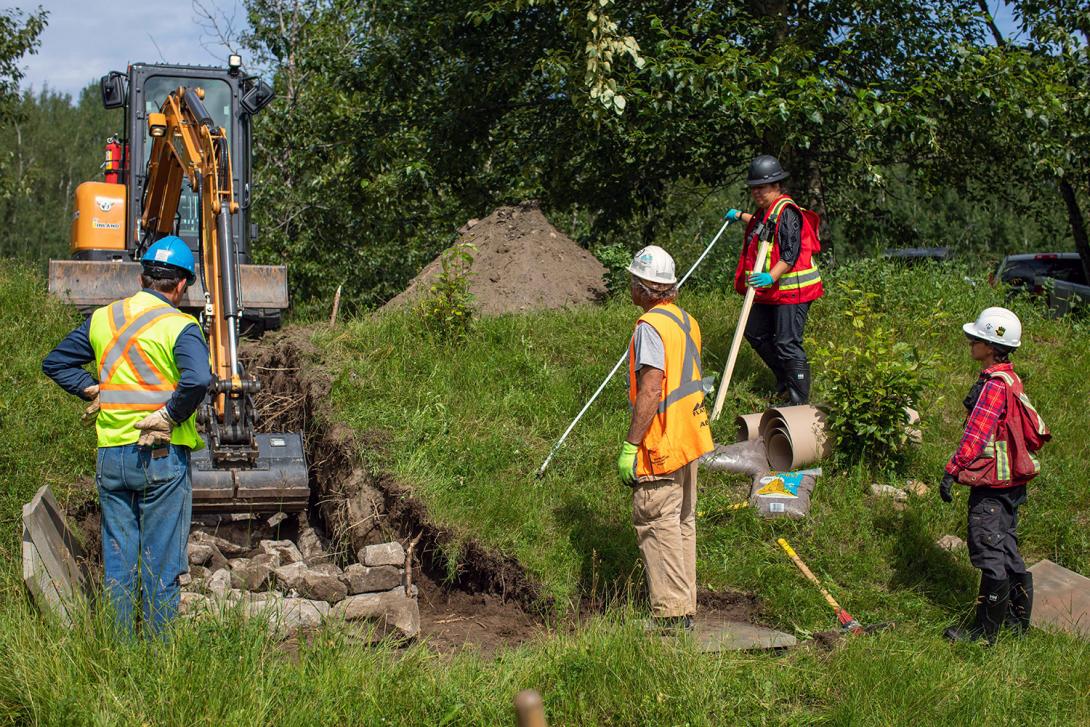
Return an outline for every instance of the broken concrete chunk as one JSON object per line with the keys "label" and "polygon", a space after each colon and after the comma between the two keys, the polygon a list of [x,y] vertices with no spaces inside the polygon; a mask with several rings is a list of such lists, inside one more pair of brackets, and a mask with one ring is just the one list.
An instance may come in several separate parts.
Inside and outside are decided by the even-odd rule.
{"label": "broken concrete chunk", "polygon": [[297,586],[303,574],[307,569],[306,565],[300,561],[279,567],[274,570],[276,581],[280,589],[286,591],[297,590]]}
{"label": "broken concrete chunk", "polygon": [[249,560],[254,563],[259,563],[268,566],[271,570],[280,567],[281,563],[280,558],[278,554],[273,554],[261,553],[254,556]]}
{"label": "broken concrete chunk", "polygon": [[936,545],[940,548],[949,552],[964,548],[966,545],[965,541],[954,535],[948,534],[943,536],[936,541]]}
{"label": "broken concrete chunk", "polygon": [[191,565],[189,568],[189,574],[191,578],[191,583],[194,585],[198,585],[210,576],[212,571],[203,566],[197,566]]}
{"label": "broken concrete chunk", "polygon": [[191,573],[187,572],[179,575],[178,578],[178,585],[183,588],[189,586],[192,582],[192,578]]}
{"label": "broken concrete chunk", "polygon": [[308,567],[311,571],[339,577],[343,576],[343,571],[336,565],[332,563],[318,563],[316,564],[308,564]]}
{"label": "broken concrete chunk", "polygon": [[364,565],[369,567],[384,566],[404,566],[405,554],[403,546],[397,541],[380,544],[365,546],[358,554],[359,561]]}
{"label": "broken concrete chunk", "polygon": [[179,613],[184,616],[192,615],[207,609],[209,602],[208,597],[202,594],[187,591],[183,591],[180,595]]}
{"label": "broken concrete chunk", "polygon": [[301,513],[298,517],[298,547],[304,561],[309,565],[313,565],[330,562],[331,558],[325,543],[317,531],[307,521],[305,514]]}
{"label": "broken concrete chunk", "polygon": [[923,497],[929,492],[929,487],[919,480],[909,480],[904,488],[904,491],[918,497]]}
{"label": "broken concrete chunk", "polygon": [[902,502],[908,499],[908,495],[905,491],[893,486],[885,484],[872,484],[870,487],[871,494],[880,497],[890,497],[895,501]]}
{"label": "broken concrete chunk", "polygon": [[208,566],[213,570],[217,570],[228,567],[228,560],[216,546],[208,543],[198,543],[190,541],[187,545],[187,555],[190,565],[195,566]]}
{"label": "broken concrete chunk", "polygon": [[231,575],[229,570],[223,568],[215,571],[206,581],[206,588],[211,595],[219,599],[225,598],[231,586]]}
{"label": "broken concrete chunk", "polygon": [[278,512],[273,515],[269,517],[267,521],[267,525],[274,528],[281,524],[283,521],[287,519],[288,515],[283,512]]}
{"label": "broken concrete chunk", "polygon": [[234,557],[242,555],[250,549],[248,547],[234,543],[224,538],[210,534],[200,530],[194,530],[189,537],[189,542],[192,543],[213,545],[224,555],[228,557]]}
{"label": "broken concrete chunk", "polygon": [[350,594],[369,593],[387,591],[402,585],[402,571],[392,566],[383,566],[369,567],[359,564],[352,564],[345,569],[342,581],[346,583]]}
{"label": "broken concrete chunk", "polygon": [[380,638],[392,632],[407,638],[415,637],[419,633],[420,623],[419,607],[416,600],[405,595],[402,588],[384,593],[373,593],[351,596],[334,606],[332,613],[350,623],[362,623],[376,627],[376,636]]}
{"label": "broken concrete chunk", "polygon": [[271,587],[274,582],[273,569],[267,564],[247,559],[237,559],[232,561],[231,582],[233,587],[249,591],[264,591]]}
{"label": "broken concrete chunk", "polygon": [[332,604],[339,602],[347,596],[347,587],[343,584],[338,576],[307,570],[301,574],[295,588],[302,597],[314,600],[320,600]]}
{"label": "broken concrete chunk", "polygon": [[300,563],[304,561],[302,554],[293,542],[289,540],[263,540],[258,544],[262,552],[271,555],[277,555],[282,564]]}

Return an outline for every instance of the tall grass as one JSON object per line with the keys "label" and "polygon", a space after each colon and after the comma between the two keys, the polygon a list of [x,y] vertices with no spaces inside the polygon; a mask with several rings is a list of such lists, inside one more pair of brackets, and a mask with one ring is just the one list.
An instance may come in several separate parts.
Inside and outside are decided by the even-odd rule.
{"label": "tall grass", "polygon": [[[17,267],[0,269],[1,340],[10,359],[0,377],[0,516],[4,528],[0,569],[0,724],[510,724],[510,697],[528,685],[543,691],[551,724],[1081,724],[1090,721],[1090,646],[1070,638],[1036,631],[1024,640],[1004,639],[993,649],[945,644],[940,628],[965,612],[976,583],[965,554],[938,550],[935,538],[964,531],[964,492],[953,507],[940,503],[934,490],[901,512],[864,494],[872,479],[917,477],[933,484],[961,429],[961,400],[975,375],[959,325],[1004,296],[959,270],[862,264],[840,269],[827,297],[813,309],[809,334],[814,341],[840,338],[838,285],[861,285],[880,294],[883,306],[903,317],[905,339],[942,353],[923,402],[924,442],[901,473],[838,472],[820,479],[810,519],[765,523],[746,511],[724,516],[721,506],[742,499],[747,485],[739,476],[701,474],[698,572],[702,585],[758,592],[765,622],[801,636],[834,627],[829,610],[773,543],[784,535],[861,621],[896,621],[889,632],[843,641],[831,653],[809,645],[784,654],[701,654],[690,644],[647,639],[632,622],[638,600],[572,631],[552,631],[489,661],[470,653],[441,658],[418,646],[406,650],[360,648],[332,629],[294,650],[270,640],[259,626],[231,618],[183,623],[167,644],[117,642],[93,615],[69,631],[39,618],[22,596],[17,554],[19,506],[45,481],[73,502],[93,494],[68,486],[93,471],[93,435],[77,425],[80,407],[40,376],[40,358],[79,319],[44,298],[41,277]],[[463,346],[446,346],[419,332],[411,315],[385,315],[314,334],[336,376],[332,415],[359,429],[390,432],[385,452],[364,454],[414,489],[437,520],[521,560],[563,609],[595,582],[614,587],[640,577],[626,491],[615,480],[612,463],[628,420],[623,381],[612,382],[539,483],[532,476],[550,446],[625,346],[636,310],[617,301],[606,307],[484,320]],[[1023,552],[1031,559],[1048,557],[1083,573],[1090,572],[1083,459],[1089,386],[1082,370],[1088,333],[1082,321],[1046,321],[1029,302],[1014,302],[1027,332],[1015,365],[1054,433],[1021,523]],[[732,295],[707,293],[681,299],[703,325],[706,369],[719,371],[739,304]],[[734,413],[757,409],[771,380],[746,350],[716,438],[729,441]],[[936,312],[949,317],[949,325],[928,336],[917,336],[912,321]]]}

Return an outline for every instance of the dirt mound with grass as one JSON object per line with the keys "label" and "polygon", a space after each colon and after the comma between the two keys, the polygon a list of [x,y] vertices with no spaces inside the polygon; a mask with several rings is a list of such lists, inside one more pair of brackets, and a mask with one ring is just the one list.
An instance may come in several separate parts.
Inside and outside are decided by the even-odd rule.
{"label": "dirt mound with grass", "polygon": [[[498,315],[536,310],[562,308],[583,303],[601,301],[606,295],[606,269],[593,255],[550,224],[536,202],[524,202],[516,206],[499,207],[483,220],[471,220],[459,230],[460,236],[454,246],[470,244],[473,260],[469,269],[470,285],[479,312],[483,315]],[[428,294],[432,283],[441,270],[441,255],[425,267],[403,292],[388,302],[382,309],[400,308],[411,304]]]}

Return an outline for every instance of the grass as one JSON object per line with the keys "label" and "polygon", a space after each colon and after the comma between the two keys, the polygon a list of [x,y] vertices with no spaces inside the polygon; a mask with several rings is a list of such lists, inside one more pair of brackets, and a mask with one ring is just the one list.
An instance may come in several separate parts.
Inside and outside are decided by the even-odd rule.
{"label": "grass", "polygon": [[[701,474],[698,572],[702,585],[753,590],[761,596],[767,622],[802,636],[832,627],[831,613],[773,542],[784,535],[860,620],[898,622],[892,631],[843,642],[830,653],[809,645],[782,656],[737,654],[714,656],[644,638],[627,618],[640,604],[623,604],[573,633],[550,633],[488,662],[470,653],[441,658],[419,649],[360,649],[330,630],[290,655],[255,626],[232,619],[185,624],[167,645],[116,642],[91,618],[70,632],[39,618],[24,601],[18,574],[18,507],[45,481],[71,503],[94,494],[71,484],[93,472],[93,435],[78,426],[80,407],[39,374],[40,357],[78,320],[72,312],[45,300],[40,276],[23,268],[0,269],[0,303],[7,312],[0,336],[10,360],[0,379],[0,476],[5,481],[0,496],[0,724],[511,724],[510,699],[527,685],[542,690],[552,724],[1080,724],[1090,720],[1090,646],[1067,637],[1040,632],[987,649],[943,643],[940,629],[966,611],[976,580],[965,553],[948,554],[932,545],[944,533],[963,534],[965,494],[949,507],[933,491],[900,512],[863,494],[875,477],[860,469],[821,478],[810,519],[763,522],[747,511],[716,516],[722,506],[744,498],[746,483],[736,476]],[[539,483],[532,477],[549,448],[622,351],[636,311],[616,302],[608,307],[484,320],[462,347],[447,347],[417,330],[411,315],[363,319],[314,334],[336,376],[332,415],[361,431],[384,430],[391,435],[379,462],[415,491],[438,521],[520,559],[562,611],[594,583],[618,592],[640,576],[626,490],[616,483],[612,463],[628,420],[622,376],[610,384]],[[922,403],[925,439],[900,472],[877,475],[884,482],[916,477],[933,484],[960,431],[961,399],[976,374],[959,330],[981,307],[1002,302],[1002,294],[949,268],[901,269],[867,263],[839,270],[827,297],[815,306],[808,332],[814,341],[840,340],[838,285],[865,285],[904,326],[904,338],[941,354]],[[1085,321],[1046,321],[1028,303],[1015,303],[1028,333],[1015,365],[1054,433],[1020,525],[1023,552],[1031,561],[1045,556],[1083,573],[1090,573],[1089,495],[1082,481],[1088,383],[1080,367],[1089,342]],[[719,371],[739,304],[733,295],[690,291],[681,302],[703,324],[706,369]],[[746,350],[716,438],[729,441],[734,413],[758,409],[769,378]],[[938,313],[949,325],[920,327],[920,322]]]}

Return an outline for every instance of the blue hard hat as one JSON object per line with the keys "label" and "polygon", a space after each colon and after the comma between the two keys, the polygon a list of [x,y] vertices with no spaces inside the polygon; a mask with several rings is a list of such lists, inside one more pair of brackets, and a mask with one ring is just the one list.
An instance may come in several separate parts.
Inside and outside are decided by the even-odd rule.
{"label": "blue hard hat", "polygon": [[171,275],[162,277],[176,277],[179,272],[183,273],[189,285],[193,284],[195,280],[195,260],[192,252],[184,240],[176,236],[167,236],[154,243],[146,250],[141,259],[145,272],[155,277],[157,270]]}

